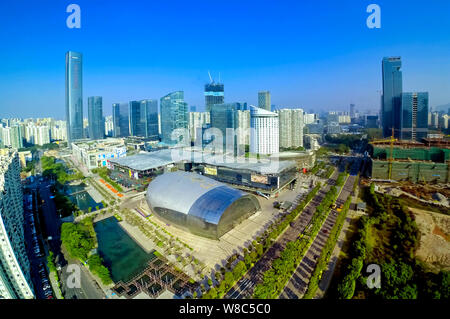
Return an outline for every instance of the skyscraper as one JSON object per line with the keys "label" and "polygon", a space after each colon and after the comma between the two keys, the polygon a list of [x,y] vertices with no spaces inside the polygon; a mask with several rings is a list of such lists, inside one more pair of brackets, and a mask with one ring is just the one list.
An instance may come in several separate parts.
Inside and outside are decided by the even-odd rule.
{"label": "skyscraper", "polygon": [[30,265],[25,248],[23,199],[22,186],[20,178],[20,163],[18,153],[15,151],[4,149],[0,151],[0,299],[32,299],[34,295],[31,282],[30,273]]}
{"label": "skyscraper", "polygon": [[211,110],[212,105],[217,104],[223,104],[224,102],[224,85],[220,83],[216,83],[213,81],[210,83],[205,85],[205,92],[204,90],[205,98],[205,107],[207,112],[210,112]]}
{"label": "skyscraper", "polygon": [[[161,132],[161,141],[166,144],[170,145],[177,144],[184,144],[188,145],[190,143],[188,127],[189,119],[187,103],[184,102],[184,91],[175,91],[161,98],[160,102]],[[178,129],[184,130],[183,132],[179,131],[173,132]],[[171,134],[179,135],[177,137]],[[182,138],[181,135],[185,135]]]}
{"label": "skyscraper", "polygon": [[277,112],[279,115],[279,127],[280,147],[287,148],[294,148],[303,147],[303,129],[304,125],[303,114],[303,109],[281,109]]}
{"label": "skyscraper", "polygon": [[23,147],[23,140],[21,132],[19,125],[13,125],[10,129],[10,137],[11,147],[17,149],[19,149]]}
{"label": "skyscraper", "polygon": [[102,97],[98,96],[88,97],[88,111],[89,133],[89,138],[95,140],[104,138],[105,127],[102,109]]}
{"label": "skyscraper", "polygon": [[125,137],[129,136],[130,132],[129,131],[129,116],[128,103],[115,103],[112,105],[113,125],[113,136],[116,137]]}
{"label": "skyscraper", "polygon": [[351,119],[355,118],[355,104],[350,104],[350,117]]}
{"label": "skyscraper", "polygon": [[400,138],[401,122],[401,106],[402,82],[401,59],[400,57],[385,57],[382,61],[382,83],[383,87],[381,116],[383,135],[385,137],[391,136],[393,127],[394,130],[394,135],[396,138]]}
{"label": "skyscraper", "polygon": [[[236,103],[214,104],[211,109],[211,114],[210,118],[211,122],[211,128],[219,130],[222,136],[222,151],[225,153],[231,153],[234,155],[236,155],[238,151],[238,140],[236,134],[236,130],[239,126],[238,110],[247,110],[247,104],[235,102]],[[221,137],[217,136],[216,135],[215,139],[217,140]],[[216,146],[220,146],[217,143]]]}
{"label": "skyscraper", "polygon": [[70,51],[66,53],[66,78],[65,82],[66,100],[66,113],[68,146],[71,147],[71,142],[75,140],[83,138],[83,114],[82,91],[82,54],[77,52]]}
{"label": "skyscraper", "polygon": [[279,121],[278,114],[263,109],[252,106],[250,108],[250,123],[251,127],[250,138],[250,152],[257,154],[274,154],[279,152]]}
{"label": "skyscraper", "polygon": [[419,141],[423,138],[426,138],[428,133],[428,92],[404,92],[402,95],[402,110],[401,133],[401,139],[415,140]]}
{"label": "skyscraper", "polygon": [[157,100],[146,99],[148,100],[134,101],[129,101],[129,110],[130,134],[133,136],[137,136],[149,138],[152,140],[158,140],[158,109]]}
{"label": "skyscraper", "polygon": [[266,110],[270,112],[271,110],[271,99],[270,92],[268,91],[261,91],[259,92],[258,93],[258,107]]}

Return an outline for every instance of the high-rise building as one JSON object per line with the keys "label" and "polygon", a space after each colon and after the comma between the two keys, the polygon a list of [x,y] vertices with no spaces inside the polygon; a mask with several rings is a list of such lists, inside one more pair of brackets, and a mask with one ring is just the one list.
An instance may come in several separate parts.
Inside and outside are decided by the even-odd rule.
{"label": "high-rise building", "polygon": [[10,139],[11,147],[15,149],[19,149],[23,147],[23,140],[21,130],[19,125],[13,125],[10,130]]}
{"label": "high-rise building", "polygon": [[94,96],[92,97],[88,97],[88,112],[89,134],[89,138],[93,140],[102,139],[104,138],[104,121],[102,107],[102,96]]}
{"label": "high-rise building", "polygon": [[[250,111],[248,110],[239,110],[237,111],[238,121],[238,129],[236,133],[237,137],[237,141],[238,145],[250,145]],[[245,152],[245,148],[244,146],[244,150]]]}
{"label": "high-rise building", "polygon": [[125,137],[129,136],[130,132],[129,131],[129,116],[128,103],[114,103],[112,106],[113,125],[114,127],[113,132],[113,136],[116,137]]}
{"label": "high-rise building", "polygon": [[[247,103],[234,103],[216,104],[212,106],[211,111],[211,128],[214,130],[220,131],[222,143],[222,152],[227,153],[231,153],[232,155],[236,155],[238,151],[238,140],[236,134],[237,130],[239,126],[238,117],[238,110],[243,110],[247,109]],[[219,135],[213,138],[219,143],[215,143],[216,147],[220,147]]]}
{"label": "high-rise building", "polygon": [[250,152],[257,154],[274,154],[279,152],[279,121],[278,114],[254,106],[250,106],[250,124],[251,128],[250,133]]}
{"label": "high-rise building", "polygon": [[356,117],[355,114],[355,104],[350,104],[350,118],[352,119]]}
{"label": "high-rise building", "polygon": [[383,87],[382,100],[381,117],[383,136],[388,137],[392,135],[392,129],[394,129],[394,136],[399,139],[400,135],[402,114],[401,109],[402,80],[401,61],[401,57],[385,57],[382,61],[382,83]]}
{"label": "high-rise building", "polygon": [[143,107],[139,101],[130,101],[129,104],[129,125],[130,135],[133,136],[139,136],[144,137],[146,132],[146,119],[147,119],[144,107]]}
{"label": "high-rise building", "polygon": [[188,106],[184,101],[184,91],[175,91],[161,98],[160,103],[161,133],[161,141],[166,144],[171,145],[175,144],[182,145],[188,145],[190,142],[188,126],[189,121]]}
{"label": "high-rise building", "polygon": [[195,142],[196,141],[201,141],[203,137],[202,138],[202,133],[205,126],[210,123],[210,112],[192,112],[192,110],[189,114],[189,126],[191,141]]}
{"label": "high-rise building", "polygon": [[72,140],[82,139],[84,134],[83,131],[83,111],[82,88],[82,54],[77,52],[70,51],[66,53],[66,77],[65,81],[66,99],[66,123],[68,144],[70,148]]}
{"label": "high-rise building", "polygon": [[303,147],[303,129],[304,125],[303,114],[304,113],[302,109],[281,109],[276,112],[279,114],[279,135],[280,139],[279,146],[285,148],[292,148]]}
{"label": "high-rise building", "polygon": [[401,133],[401,139],[422,141],[420,140],[427,137],[428,129],[428,92],[404,92],[402,95],[402,110]]}
{"label": "high-rise building", "polygon": [[18,153],[15,151],[4,149],[0,151],[0,299],[32,299],[34,295],[31,282],[30,273],[30,264],[25,250],[24,225],[23,195],[20,177],[20,163]]}
{"label": "high-rise building", "polygon": [[258,93],[258,107],[266,110],[270,112],[271,110],[271,99],[270,92],[268,91],[261,91],[259,92]]}
{"label": "high-rise building", "polygon": [[154,99],[147,99],[145,100],[141,100],[140,102],[146,116],[145,122],[145,137],[151,139],[149,140],[155,141],[159,140],[158,123],[158,101]]}
{"label": "high-rise building", "polygon": [[114,125],[113,121],[113,117],[112,116],[108,116],[106,117],[105,118],[105,136],[112,137],[113,137]]}
{"label": "high-rise building", "polygon": [[205,92],[204,90],[205,98],[205,107],[207,112],[210,112],[211,110],[212,105],[219,104],[223,104],[224,102],[224,84],[219,83],[215,83],[213,80],[211,83],[205,85]]}

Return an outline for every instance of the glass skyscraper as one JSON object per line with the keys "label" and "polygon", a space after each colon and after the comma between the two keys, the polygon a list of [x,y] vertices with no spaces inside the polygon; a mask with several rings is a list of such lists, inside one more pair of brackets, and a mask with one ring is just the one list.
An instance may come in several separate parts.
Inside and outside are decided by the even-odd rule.
{"label": "glass skyscraper", "polygon": [[113,123],[113,136],[116,137],[125,137],[129,136],[130,132],[129,131],[129,116],[128,103],[114,103],[112,107]]}
{"label": "glass skyscraper", "polygon": [[258,93],[258,107],[264,109],[268,111],[271,111],[271,99],[270,92],[268,91],[261,91],[259,92]]}
{"label": "glass skyscraper", "polygon": [[[213,105],[211,109],[210,116],[211,128],[220,130],[222,137],[222,152],[230,152],[236,155],[237,153],[237,135],[235,130],[239,127],[238,114],[238,110],[247,110],[247,103],[239,103],[234,103],[217,104]],[[214,137],[214,139],[221,138],[219,137]]]}
{"label": "glass skyscraper", "polygon": [[185,129],[185,134],[189,135],[188,126],[189,121],[188,108],[187,103],[184,102],[184,91],[177,91],[169,94],[161,98],[160,102],[161,132],[161,141],[166,144],[171,145],[178,143],[184,143],[188,144],[190,140],[188,136],[184,136],[184,140],[180,138],[176,139],[177,140],[172,139],[172,132],[176,129]]}
{"label": "glass skyscraper", "polygon": [[394,130],[394,137],[399,138],[400,136],[402,111],[401,113],[402,76],[401,65],[401,57],[385,57],[382,61],[382,86],[383,84],[382,101],[381,118],[383,134],[384,137],[388,137],[392,135],[392,127]]}
{"label": "glass skyscraper", "polygon": [[130,134],[133,136],[137,136],[149,138],[152,140],[158,140],[158,107],[157,100],[147,99],[148,100],[134,101],[129,102],[129,110],[130,118],[129,116],[130,126]]}
{"label": "glass skyscraper", "polygon": [[205,98],[205,103],[206,111],[210,113],[212,105],[217,104],[223,104],[224,102],[224,85],[220,83],[211,82],[211,83],[205,85],[205,92],[204,90]]}
{"label": "glass skyscraper", "polygon": [[402,112],[401,135],[401,139],[414,140],[420,141],[422,138],[426,138],[428,133],[428,92],[406,92],[402,94]]}
{"label": "glass skyscraper", "polygon": [[83,138],[83,112],[82,89],[82,54],[77,52],[69,51],[66,54],[66,76],[65,80],[66,102],[66,113],[68,146],[70,147],[72,141]]}
{"label": "glass skyscraper", "polygon": [[88,112],[89,134],[89,138],[95,140],[104,138],[105,127],[102,109],[102,97],[98,96],[94,96],[92,97],[88,97]]}

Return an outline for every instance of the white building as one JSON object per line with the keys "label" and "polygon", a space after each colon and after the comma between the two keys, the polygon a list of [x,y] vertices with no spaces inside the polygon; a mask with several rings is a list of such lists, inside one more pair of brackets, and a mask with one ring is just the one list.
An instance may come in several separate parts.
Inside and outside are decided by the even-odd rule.
{"label": "white building", "polygon": [[250,124],[251,128],[250,133],[250,152],[257,154],[273,154],[279,152],[279,121],[278,114],[254,106],[250,106]]}
{"label": "white building", "polygon": [[304,113],[302,109],[281,109],[277,112],[279,115],[279,127],[280,147],[287,148],[292,148],[303,147],[303,141]]}
{"label": "white building", "polygon": [[198,138],[199,139],[201,140],[202,136],[202,130],[203,126],[210,123],[210,112],[189,112],[189,129],[191,141],[195,142]]}
{"label": "white building", "polygon": [[110,137],[112,137],[114,132],[113,129],[114,129],[113,120],[112,116],[109,116],[105,117],[105,136]]}
{"label": "white building", "polygon": [[312,124],[316,123],[316,122],[319,118],[318,114],[312,113],[304,113],[304,124]]}
{"label": "white building", "polygon": [[250,111],[248,110],[237,110],[237,125],[238,129],[236,132],[237,144],[240,145],[249,145],[250,143]]}
{"label": "white building", "polygon": [[30,276],[30,264],[26,252],[24,242],[24,230],[23,226],[24,222],[23,197],[22,188],[20,177],[20,166],[19,157],[16,151],[4,149],[0,153],[0,299],[30,299],[34,298]]}
{"label": "white building", "polygon": [[115,159],[120,158],[126,156],[127,149],[125,145],[124,140],[120,138],[108,138],[94,141],[90,140],[88,141],[84,140],[80,140],[72,143],[72,151],[73,155],[77,158],[78,162],[83,164],[89,169],[100,167],[107,167],[109,159]]}

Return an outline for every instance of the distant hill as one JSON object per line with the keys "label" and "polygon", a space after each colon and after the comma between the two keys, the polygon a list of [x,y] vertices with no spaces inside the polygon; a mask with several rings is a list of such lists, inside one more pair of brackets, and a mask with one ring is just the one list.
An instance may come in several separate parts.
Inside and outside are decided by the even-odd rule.
{"label": "distant hill", "polygon": [[450,107],[450,103],[447,103],[447,104],[436,106],[433,107],[433,112],[436,111],[442,111],[446,112],[448,111]]}

